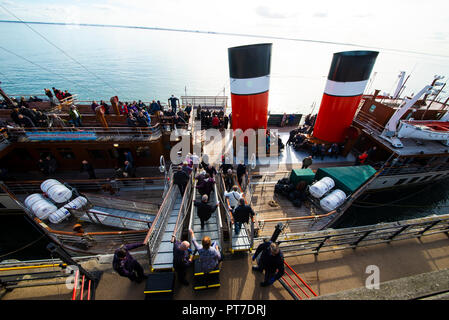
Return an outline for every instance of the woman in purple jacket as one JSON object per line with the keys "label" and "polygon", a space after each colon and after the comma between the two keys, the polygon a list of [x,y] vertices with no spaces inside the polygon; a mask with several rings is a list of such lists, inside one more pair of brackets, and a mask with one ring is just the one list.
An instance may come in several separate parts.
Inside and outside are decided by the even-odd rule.
{"label": "woman in purple jacket", "polygon": [[123,277],[127,277],[131,280],[139,283],[148,277],[144,275],[144,272],[142,267],[137,260],[135,260],[129,252],[130,250],[146,245],[143,243],[135,243],[131,244],[123,245],[118,249],[115,252],[113,260],[113,267],[116,272]]}

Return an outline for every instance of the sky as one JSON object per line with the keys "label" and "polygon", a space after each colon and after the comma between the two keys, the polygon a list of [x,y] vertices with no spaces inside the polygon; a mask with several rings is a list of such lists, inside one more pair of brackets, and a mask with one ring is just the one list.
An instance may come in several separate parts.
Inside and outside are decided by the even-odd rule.
{"label": "sky", "polygon": [[[262,35],[291,38],[357,44],[367,46],[428,53],[449,58],[449,0],[435,0],[430,3],[419,0],[338,0],[303,1],[293,0],[228,0],[224,1],[204,0],[103,0],[96,1],[77,0],[0,0],[0,5],[5,7],[24,21],[107,24],[184,29],[194,30]],[[12,16],[0,7],[0,20],[17,20]]]}

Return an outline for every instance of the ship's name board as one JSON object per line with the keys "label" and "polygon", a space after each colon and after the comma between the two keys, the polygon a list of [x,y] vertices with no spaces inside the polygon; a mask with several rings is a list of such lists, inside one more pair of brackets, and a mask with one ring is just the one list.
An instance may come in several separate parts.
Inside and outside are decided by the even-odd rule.
{"label": "ship's name board", "polygon": [[71,140],[96,140],[96,133],[88,131],[72,132],[59,132],[56,131],[52,132],[25,132],[29,140],[38,141]]}

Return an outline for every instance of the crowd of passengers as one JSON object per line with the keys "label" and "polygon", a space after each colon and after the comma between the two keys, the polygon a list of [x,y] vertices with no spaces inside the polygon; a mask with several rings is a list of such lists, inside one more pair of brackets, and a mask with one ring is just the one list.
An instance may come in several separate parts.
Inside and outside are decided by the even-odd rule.
{"label": "crowd of passengers", "polygon": [[[163,124],[168,123],[173,123],[181,126],[189,121],[192,106],[189,103],[183,110],[179,105],[179,100],[173,96],[168,99],[169,107],[166,111],[159,100],[154,100],[148,105],[140,101],[126,102],[118,101],[118,106],[120,114],[126,116],[126,124],[130,127],[148,127],[154,125],[150,116],[157,116],[157,121]],[[71,105],[68,114],[70,119],[66,120],[61,118],[58,114],[53,111],[47,112],[38,110],[30,106],[30,103],[44,101],[36,97],[30,97],[28,100],[21,96],[20,100],[10,98],[16,105],[10,114],[12,121],[0,121],[1,128],[30,128],[39,127],[43,128],[54,127],[82,127],[82,114],[75,105]],[[67,90],[63,91],[53,88],[54,96],[51,90],[44,88],[45,93],[52,103],[53,106],[58,104],[55,99],[60,101],[73,96]],[[111,114],[111,105],[102,100],[98,103],[92,100],[91,106],[92,112],[95,113],[100,109],[102,113],[107,115]],[[2,108],[8,107],[6,101],[1,101]]]}
{"label": "crowd of passengers", "polygon": [[229,127],[227,126],[232,127],[232,114],[226,115],[223,110],[218,111],[214,110],[212,111],[207,108],[203,109],[200,104],[197,109],[196,120],[200,120],[202,129],[208,129],[212,128],[221,130],[226,129]]}

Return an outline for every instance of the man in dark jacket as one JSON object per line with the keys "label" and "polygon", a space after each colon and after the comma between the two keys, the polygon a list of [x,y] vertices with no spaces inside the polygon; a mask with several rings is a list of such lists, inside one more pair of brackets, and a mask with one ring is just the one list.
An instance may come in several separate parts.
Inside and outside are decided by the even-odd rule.
{"label": "man in dark jacket", "polygon": [[177,98],[173,96],[175,95],[171,95],[171,97],[167,100],[169,101],[169,105],[170,105],[174,113],[176,114],[177,106],[177,102],[180,100]]}
{"label": "man in dark jacket", "polygon": [[249,218],[253,219],[253,218],[255,214],[251,207],[250,206],[245,204],[245,200],[242,196],[239,200],[239,204],[234,210],[233,217],[235,230],[235,234],[238,235],[240,231],[241,227],[243,223],[247,223],[249,222]]}
{"label": "man in dark jacket", "polygon": [[208,166],[204,168],[207,173],[213,178],[217,173],[216,169],[210,164],[208,165],[206,165]]}
{"label": "man in dark jacket", "polygon": [[265,276],[264,281],[259,284],[264,287],[272,284],[283,276],[284,272],[284,259],[283,254],[277,245],[271,242],[270,240],[259,245],[255,253],[252,257],[253,262],[257,257],[260,253],[260,257],[257,262],[259,266],[252,266],[253,270],[263,272],[261,271],[265,271]]}
{"label": "man in dark jacket", "polygon": [[113,269],[120,275],[124,277],[128,277],[131,281],[135,281],[139,283],[146,278],[142,267],[137,260],[135,260],[129,252],[130,250],[146,245],[143,243],[136,243],[132,244],[123,245],[118,249],[115,252],[113,259]]}
{"label": "man in dark jacket", "polygon": [[205,179],[200,182],[198,182],[196,187],[201,195],[207,195],[209,199],[210,197],[210,195],[214,188],[215,181],[207,172],[204,178]]}
{"label": "man in dark jacket", "polygon": [[131,177],[133,178],[136,177],[135,173],[135,169],[132,164],[132,163],[126,160],[124,163],[124,172],[128,178]]}
{"label": "man in dark jacket", "polygon": [[233,165],[229,163],[226,163],[230,161],[229,160],[227,157],[223,156],[222,157],[222,163],[219,168],[220,169],[221,169],[223,173],[224,173],[228,172],[229,169],[233,170]]}
{"label": "man in dark jacket", "polygon": [[242,183],[242,178],[247,172],[246,166],[242,161],[237,167],[237,175],[238,181],[241,187]]}
{"label": "man in dark jacket", "polygon": [[208,202],[208,196],[203,194],[201,202],[195,200],[194,204],[196,208],[197,206],[197,212],[199,219],[200,217],[201,225],[201,229],[204,229],[205,222],[209,219],[214,211],[215,211],[219,204],[213,205],[209,205]]}
{"label": "man in dark jacket", "polygon": [[179,189],[181,195],[185,195],[184,194],[189,178],[188,174],[183,170],[182,171],[181,167],[178,167],[178,171],[176,171],[173,175],[173,183],[177,185]]}
{"label": "man in dark jacket", "polygon": [[154,99],[150,105],[150,114],[154,115],[156,112],[161,110],[159,106]]}
{"label": "man in dark jacket", "polygon": [[19,114],[18,117],[19,124],[22,125],[27,128],[34,127],[35,127],[35,125],[31,118],[28,117],[28,116],[21,114]]}
{"label": "man in dark jacket", "polygon": [[173,246],[173,266],[177,274],[179,282],[184,285],[189,285],[189,283],[185,277],[187,268],[192,264],[193,256],[190,249],[190,243],[186,241],[180,241],[175,239]]}
{"label": "man in dark jacket", "polygon": [[137,125],[140,127],[148,127],[149,123],[148,124],[148,120],[144,115],[142,111],[140,111],[137,116],[136,121],[137,119]]}
{"label": "man in dark jacket", "polygon": [[312,161],[312,156],[307,156],[309,157],[305,157],[302,161],[302,168],[300,169],[306,169],[312,164],[313,160]]}
{"label": "man in dark jacket", "polygon": [[96,179],[96,177],[93,166],[86,160],[83,160],[82,163],[81,168],[81,172],[87,172],[89,176],[89,179]]}
{"label": "man in dark jacket", "polygon": [[132,114],[128,114],[127,121],[127,125],[130,127],[136,127],[137,125],[137,121],[135,117]]}

